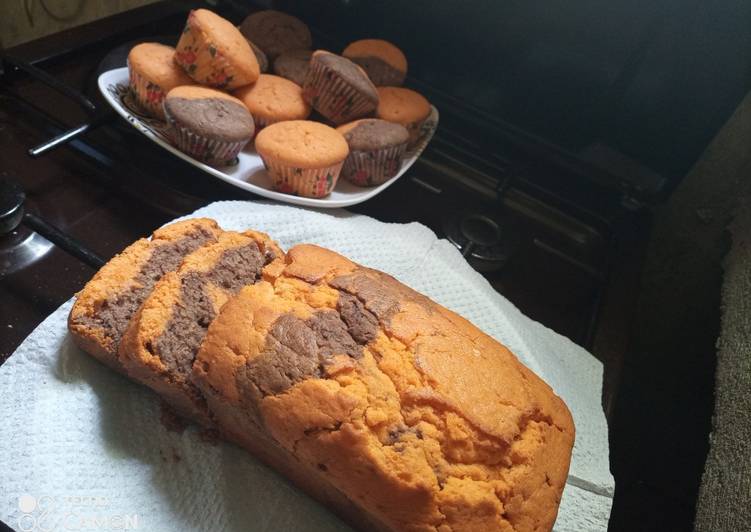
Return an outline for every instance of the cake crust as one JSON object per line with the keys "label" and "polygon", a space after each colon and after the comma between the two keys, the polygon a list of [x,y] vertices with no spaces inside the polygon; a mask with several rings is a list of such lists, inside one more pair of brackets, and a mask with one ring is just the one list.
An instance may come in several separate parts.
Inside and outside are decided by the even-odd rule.
{"label": "cake crust", "polygon": [[74,340],[81,348],[112,368],[122,372],[123,368],[117,359],[117,348],[131,318],[142,302],[150,293],[155,283],[167,272],[177,268],[185,255],[207,243],[215,241],[221,230],[214,220],[200,218],[170,224],[155,231],[150,239],[139,239],[103,266],[78,294],[68,318],[68,327]]}
{"label": "cake crust", "polygon": [[304,488],[362,527],[386,530],[551,530],[567,475],[575,430],[569,410],[545,383],[524,366],[506,348],[457,315],[380,272],[362,267],[331,251],[308,244],[292,247],[279,274],[245,288],[225,306],[209,328],[193,368],[193,380],[205,394],[220,431],[290,476]]}
{"label": "cake crust", "polygon": [[282,259],[283,255],[279,247],[264,234],[256,232],[239,233],[228,231],[221,234],[215,243],[209,245],[186,257],[178,270],[166,274],[157,284],[131,321],[120,345],[118,356],[121,363],[131,377],[155,390],[180,414],[206,426],[212,425],[203,397],[191,382],[193,360],[208,326],[225,302],[245,285],[253,283],[262,278],[264,267]]}

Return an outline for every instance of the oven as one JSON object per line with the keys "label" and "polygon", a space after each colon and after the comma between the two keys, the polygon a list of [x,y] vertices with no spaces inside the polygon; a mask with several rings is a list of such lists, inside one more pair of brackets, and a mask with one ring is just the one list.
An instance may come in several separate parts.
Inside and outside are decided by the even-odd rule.
{"label": "oven", "polygon": [[[749,36],[741,26],[749,17],[696,3],[660,2],[647,6],[630,3],[460,2],[365,2],[361,0],[265,2],[308,21],[318,48],[338,49],[357,36],[375,34],[399,43],[411,60],[407,85],[420,91],[441,111],[440,126],[425,152],[401,179],[378,196],[348,209],[387,222],[420,222],[455,245],[470,264],[523,313],[591,351],[605,365],[602,405],[610,424],[611,468],[617,482],[609,530],[686,529],[691,525],[707,444],[712,396],[712,360],[701,361],[686,374],[669,372],[681,353],[665,353],[662,364],[634,354],[634,327],[644,287],[644,268],[654,217],[751,86]],[[189,8],[201,3],[159,2],[3,50],[0,79],[0,285],[0,362],[4,361],[47,315],[74,295],[106,260],[154,228],[218,199],[259,200],[257,196],[214,179],[149,142],[105,103],[95,84],[100,73],[121,66],[134,43],[178,36]],[[693,388],[681,411],[700,413],[688,429],[684,413],[660,425],[665,408],[644,409],[638,375],[655,367],[670,389]],[[262,5],[232,0],[208,3],[234,23]],[[690,443],[684,452],[670,456],[669,434],[679,423]],[[658,476],[639,469],[656,454],[661,456]],[[665,432],[650,441],[644,427]],[[657,392],[646,395],[669,402],[671,396]]]}

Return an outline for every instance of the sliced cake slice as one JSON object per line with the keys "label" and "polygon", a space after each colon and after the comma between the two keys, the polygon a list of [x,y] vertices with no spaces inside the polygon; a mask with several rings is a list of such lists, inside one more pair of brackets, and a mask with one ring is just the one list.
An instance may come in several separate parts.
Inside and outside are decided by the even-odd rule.
{"label": "sliced cake slice", "polygon": [[210,425],[204,399],[191,380],[192,365],[208,327],[226,301],[244,286],[253,284],[262,278],[265,273],[283,268],[284,255],[280,248],[264,234],[251,231],[240,233],[227,231],[219,236],[218,241],[186,257],[179,269],[164,276],[155,287],[131,322],[120,346],[119,357],[129,375],[157,392],[180,414],[204,425]]}
{"label": "sliced cake slice", "polygon": [[116,370],[124,371],[117,359],[117,351],[121,338],[134,314],[164,274],[177,268],[185,256],[208,243],[216,242],[221,230],[215,221],[207,218],[198,218],[170,224],[154,232],[150,239],[143,238],[132,244],[102,267],[78,294],[69,316],[68,327],[75,341],[82,349]]}

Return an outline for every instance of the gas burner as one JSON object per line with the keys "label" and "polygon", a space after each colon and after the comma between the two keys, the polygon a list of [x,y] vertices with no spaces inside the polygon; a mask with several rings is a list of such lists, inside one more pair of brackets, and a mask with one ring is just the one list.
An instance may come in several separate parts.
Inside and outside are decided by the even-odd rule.
{"label": "gas burner", "polygon": [[34,262],[42,257],[55,245],[93,267],[98,268],[105,264],[102,259],[72,238],[33,213],[25,212],[24,205],[26,198],[25,193],[18,183],[9,179],[0,179],[0,277],[10,274]]}
{"label": "gas burner", "polygon": [[34,262],[42,257],[53,247],[52,243],[37,233],[26,227],[21,225],[24,215],[24,208],[25,194],[17,183],[3,179],[0,183],[0,276],[8,275]]}
{"label": "gas burner", "polygon": [[5,235],[15,229],[21,222],[24,212],[25,193],[18,183],[4,179],[0,181],[0,235]]}
{"label": "gas burner", "polygon": [[52,243],[40,235],[23,226],[19,226],[18,228],[5,235],[0,237],[0,277],[10,274],[25,267],[41,258],[53,248]]}
{"label": "gas burner", "polygon": [[457,212],[451,215],[444,221],[443,228],[447,237],[459,250],[475,270],[488,272],[502,268],[512,254],[514,243],[512,236],[498,221],[489,215],[478,213]]}

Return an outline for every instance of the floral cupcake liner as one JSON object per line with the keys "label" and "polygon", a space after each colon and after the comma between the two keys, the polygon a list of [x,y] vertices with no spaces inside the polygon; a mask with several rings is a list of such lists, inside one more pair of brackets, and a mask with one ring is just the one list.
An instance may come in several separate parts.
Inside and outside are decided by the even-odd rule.
{"label": "floral cupcake liner", "polygon": [[165,117],[162,104],[167,93],[158,85],[153,83],[142,76],[128,63],[129,73],[129,88],[134,101],[146,114],[165,120]]}
{"label": "floral cupcake liner", "polygon": [[341,177],[358,186],[374,186],[382,184],[397,174],[401,167],[402,160],[407,148],[407,143],[402,143],[397,145],[370,151],[350,151],[342,169]]}
{"label": "floral cupcake liner", "polygon": [[181,66],[192,79],[201,84],[228,90],[241,86],[247,83],[238,73],[233,64],[217,48],[207,37],[204,33],[197,29],[194,12],[191,12],[177,45],[174,58],[175,62]]}
{"label": "floral cupcake liner", "polygon": [[179,124],[165,111],[165,115],[169,126],[169,137],[172,143],[181,151],[201,161],[213,166],[225,166],[235,163],[238,154],[246,145],[250,139],[232,142],[208,138],[197,134]]}
{"label": "floral cupcake liner", "polygon": [[280,161],[262,157],[264,164],[269,172],[274,190],[284,193],[313,198],[321,198],[330,194],[335,186],[343,165],[343,161],[329,167],[310,169],[290,166]]}
{"label": "floral cupcake liner", "polygon": [[331,69],[312,60],[303,85],[303,96],[320,114],[335,124],[339,125],[372,113],[375,109],[374,104],[341,78]]}

